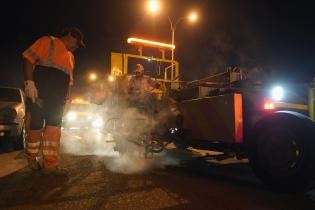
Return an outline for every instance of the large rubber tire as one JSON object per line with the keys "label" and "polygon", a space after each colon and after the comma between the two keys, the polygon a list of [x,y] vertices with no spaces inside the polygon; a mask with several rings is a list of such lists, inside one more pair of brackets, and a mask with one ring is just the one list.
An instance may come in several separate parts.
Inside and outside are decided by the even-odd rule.
{"label": "large rubber tire", "polygon": [[185,140],[185,139],[178,136],[175,136],[173,139],[173,143],[174,143],[177,149],[181,149],[184,150],[188,148],[189,146]]}
{"label": "large rubber tire", "polygon": [[162,142],[156,141],[151,141],[151,143],[150,144],[146,146],[146,151],[153,153],[159,153],[163,151],[164,149],[164,144]]}
{"label": "large rubber tire", "polygon": [[249,142],[249,160],[255,174],[266,184],[279,191],[294,192],[305,191],[309,188],[315,176],[315,147],[314,122],[306,118],[288,113],[279,112],[270,115],[258,123]]}
{"label": "large rubber tire", "polygon": [[172,138],[174,139],[172,139],[176,147],[176,148],[185,150],[186,149],[191,146],[191,131],[187,129],[179,129],[173,137]]}

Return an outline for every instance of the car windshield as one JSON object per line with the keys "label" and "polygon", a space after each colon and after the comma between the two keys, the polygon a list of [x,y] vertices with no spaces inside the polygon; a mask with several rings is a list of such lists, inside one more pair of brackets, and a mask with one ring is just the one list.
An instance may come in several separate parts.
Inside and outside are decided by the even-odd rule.
{"label": "car windshield", "polygon": [[0,101],[17,102],[21,102],[21,98],[20,93],[18,89],[4,88],[0,88]]}

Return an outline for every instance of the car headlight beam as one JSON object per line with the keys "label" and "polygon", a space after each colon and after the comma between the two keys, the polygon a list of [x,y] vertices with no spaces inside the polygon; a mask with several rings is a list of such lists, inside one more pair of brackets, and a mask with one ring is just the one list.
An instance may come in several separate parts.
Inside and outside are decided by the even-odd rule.
{"label": "car headlight beam", "polygon": [[69,112],[67,115],[67,120],[72,121],[73,121],[77,119],[77,114],[74,112]]}
{"label": "car headlight beam", "polygon": [[92,122],[92,126],[96,128],[98,128],[102,127],[103,123],[103,119],[99,117],[96,117]]}

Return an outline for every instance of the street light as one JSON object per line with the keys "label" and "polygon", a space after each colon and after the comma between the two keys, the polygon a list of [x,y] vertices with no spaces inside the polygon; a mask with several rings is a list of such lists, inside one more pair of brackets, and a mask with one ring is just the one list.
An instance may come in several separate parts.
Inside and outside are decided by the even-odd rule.
{"label": "street light", "polygon": [[95,81],[97,79],[97,75],[94,73],[90,73],[89,78],[91,81]]}
{"label": "street light", "polygon": [[[187,19],[188,20],[191,22],[195,22],[198,18],[198,14],[195,12],[191,12],[188,16],[184,16],[179,18],[175,20],[173,20],[168,16],[167,15],[171,28],[172,36],[172,40],[171,45],[175,46],[175,33],[177,25],[183,20]],[[151,13],[155,13],[159,10],[160,6],[160,5],[158,0],[152,0],[148,2],[148,6],[149,10]],[[174,60],[175,54],[174,56],[175,51],[175,47],[171,49],[171,78],[173,81],[174,64]]]}
{"label": "street light", "polygon": [[[168,15],[168,19],[170,23],[172,34],[172,45],[175,45],[175,33],[177,25],[183,20],[187,19],[191,22],[195,22],[197,20],[198,16],[196,12],[192,12],[187,16],[183,16],[183,17],[176,19],[178,20],[172,20]],[[174,57],[175,49],[176,48],[172,49],[171,59],[172,63],[171,66],[172,76],[173,78],[174,64]]]}
{"label": "street light", "polygon": [[188,17],[189,21],[191,22],[195,22],[198,18],[198,16],[196,12],[191,12]]}
{"label": "street light", "polygon": [[155,13],[159,10],[160,6],[160,5],[158,0],[152,0],[148,2],[148,8],[150,12]]}

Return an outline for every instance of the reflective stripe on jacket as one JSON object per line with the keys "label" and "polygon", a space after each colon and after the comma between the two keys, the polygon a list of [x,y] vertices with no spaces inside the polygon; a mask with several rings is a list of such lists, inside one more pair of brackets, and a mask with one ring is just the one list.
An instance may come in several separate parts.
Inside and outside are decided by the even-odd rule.
{"label": "reflective stripe on jacket", "polygon": [[74,57],[72,53],[66,49],[65,45],[60,39],[52,36],[44,36],[40,38],[32,45],[26,50],[23,53],[23,57],[33,64],[41,66],[51,67],[63,71],[68,74],[72,75],[72,72],[74,68]]}

